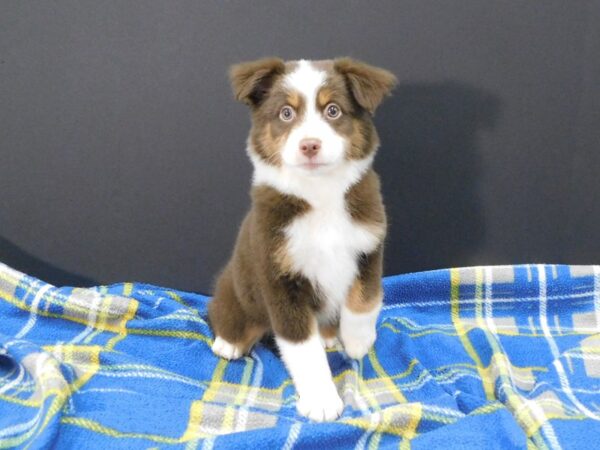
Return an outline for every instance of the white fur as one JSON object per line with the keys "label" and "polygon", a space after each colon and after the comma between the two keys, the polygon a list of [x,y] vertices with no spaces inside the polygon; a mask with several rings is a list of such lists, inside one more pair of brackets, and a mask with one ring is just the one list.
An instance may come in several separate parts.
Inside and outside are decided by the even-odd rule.
{"label": "white fur", "polygon": [[318,286],[325,299],[326,305],[319,319],[322,323],[330,322],[336,318],[354,280],[358,273],[357,258],[360,253],[369,253],[375,250],[380,241],[380,235],[373,229],[354,222],[346,208],[345,193],[364,173],[371,166],[372,156],[361,161],[348,161],[326,174],[307,174],[291,168],[271,166],[263,162],[250,152],[255,168],[253,184],[266,184],[283,193],[294,195],[307,201],[313,207],[310,211],[293,221],[285,231],[287,238],[287,251],[293,264],[292,268],[307,277],[313,284]]}
{"label": "white fur", "polygon": [[304,199],[313,206],[324,205],[330,201],[331,196],[342,200],[346,191],[354,184],[359,181],[362,176],[371,165],[373,159],[373,155],[361,160],[345,161],[325,173],[315,170],[309,172],[292,167],[277,167],[266,163],[258,157],[249,143],[248,152],[254,167],[253,184],[258,185],[264,184],[272,187],[283,193],[292,195]]}
{"label": "white fur", "polygon": [[314,332],[306,341],[295,343],[276,336],[276,341],[281,352],[282,358],[291,376],[298,394],[297,408],[299,413],[315,421],[332,420],[338,417],[343,409],[343,403],[333,382],[325,351],[320,341],[318,333]]}
{"label": "white fur", "polygon": [[364,313],[356,313],[348,309],[345,305],[341,308],[340,321],[340,338],[344,346],[345,351],[348,356],[355,359],[360,359],[365,356],[375,341],[376,337],[376,321],[382,305],[381,298],[372,300],[378,305],[372,311]]}
{"label": "white fur", "polygon": [[[293,195],[307,201],[312,207],[310,211],[293,221],[285,231],[287,238],[287,251],[293,263],[293,269],[307,277],[323,294],[326,304],[319,319],[321,323],[331,322],[338,316],[354,280],[358,273],[357,258],[360,253],[369,253],[375,250],[381,237],[376,230],[354,222],[346,208],[345,195],[349,188],[359,180],[372,164],[373,154],[362,160],[345,160],[345,153],[349,143],[330,126],[316,109],[316,98],[319,88],[325,80],[325,73],[317,70],[308,61],[300,61],[297,69],[286,77],[284,81],[288,87],[297,91],[304,96],[307,105],[305,115],[288,138],[282,150],[283,164],[279,167],[268,164],[259,158],[248,142],[248,153],[254,165],[253,185],[268,185],[283,193]],[[297,166],[302,156],[297,142],[304,137],[319,138],[322,142],[321,153],[329,165],[322,170],[303,170]]]}
{"label": "white fur", "polygon": [[[303,98],[305,103],[304,114],[295,120],[299,122],[294,126],[285,143],[281,153],[283,164],[299,168],[309,160],[299,150],[301,140],[307,138],[316,138],[321,140],[321,150],[313,161],[325,165],[317,170],[323,171],[338,164],[343,160],[347,144],[346,139],[335,131],[317,108],[316,100],[319,89],[324,83],[326,79],[326,73],[317,69],[308,61],[300,60],[296,70],[286,76],[283,81],[290,90],[297,91]],[[310,171],[316,169],[300,169]]]}
{"label": "white fur", "polygon": [[230,343],[224,339],[217,335],[211,348],[213,352],[217,355],[229,360],[234,359],[240,358],[242,355],[241,349],[240,347]]}
{"label": "white fur", "polygon": [[[373,154],[362,160],[346,160],[345,155],[349,143],[331,127],[316,108],[316,96],[325,79],[325,74],[317,70],[308,62],[301,61],[296,71],[286,77],[285,83],[305,96],[306,114],[290,134],[282,150],[282,165],[278,167],[268,164],[257,156],[249,140],[248,153],[254,166],[253,185],[269,185],[282,193],[302,198],[312,206],[309,212],[298,217],[286,228],[287,250],[294,270],[306,276],[322,295],[326,305],[316,320],[324,325],[340,317],[340,337],[349,357],[358,358],[364,356],[375,340],[375,322],[380,307],[367,314],[354,314],[344,306],[350,289],[358,273],[358,254],[373,252],[380,243],[381,235],[378,231],[353,221],[346,208],[345,193],[362,177],[372,164]],[[316,330],[307,341],[294,343],[275,336],[283,359],[291,375],[299,395],[297,406],[300,413],[314,420],[330,420],[340,416],[343,406],[332,379],[324,348],[335,345],[336,339],[323,339]],[[303,157],[299,149],[299,141],[304,138],[319,138],[323,144],[317,161],[326,165],[316,170],[302,169]]]}
{"label": "white fur", "polygon": [[293,221],[286,229],[287,243],[287,252],[293,264],[292,268],[301,273],[317,286],[326,299],[326,304],[322,314],[322,322],[329,322],[337,316],[348,295],[349,290],[358,274],[357,257],[362,252],[369,253],[376,249],[380,238],[369,229],[354,222],[345,207],[344,196],[333,195],[326,201],[314,207],[306,214]]}
{"label": "white fur", "polygon": [[337,342],[337,338],[333,337],[334,338],[324,338],[322,335],[320,338],[322,346],[326,349],[334,348],[336,345],[338,341]]}

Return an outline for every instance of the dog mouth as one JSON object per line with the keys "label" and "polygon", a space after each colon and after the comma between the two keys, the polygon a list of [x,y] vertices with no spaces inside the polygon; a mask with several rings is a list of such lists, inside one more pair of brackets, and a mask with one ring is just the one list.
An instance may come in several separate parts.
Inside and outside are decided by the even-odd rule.
{"label": "dog mouth", "polygon": [[309,161],[299,165],[300,168],[311,171],[317,170],[331,165],[332,164],[326,163],[313,161]]}

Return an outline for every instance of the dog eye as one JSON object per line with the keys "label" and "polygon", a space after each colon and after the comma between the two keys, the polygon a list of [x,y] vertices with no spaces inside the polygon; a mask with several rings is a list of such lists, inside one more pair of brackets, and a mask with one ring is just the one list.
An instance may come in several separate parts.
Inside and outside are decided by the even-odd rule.
{"label": "dog eye", "polygon": [[331,103],[326,106],[325,111],[326,114],[328,118],[332,119],[336,119],[337,118],[341,115],[341,111],[340,107],[336,104],[335,103]]}
{"label": "dog eye", "polygon": [[281,120],[288,122],[292,120],[295,116],[295,112],[293,108],[291,106],[287,105],[281,108],[279,116]]}

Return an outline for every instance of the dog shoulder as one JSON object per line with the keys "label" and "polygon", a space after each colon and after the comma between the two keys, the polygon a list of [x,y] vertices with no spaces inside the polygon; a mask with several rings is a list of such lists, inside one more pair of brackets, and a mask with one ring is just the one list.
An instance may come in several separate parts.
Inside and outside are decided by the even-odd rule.
{"label": "dog shoulder", "polygon": [[251,195],[252,199],[253,211],[258,231],[270,234],[280,232],[296,218],[304,214],[310,210],[310,206],[308,202],[300,198],[293,195],[282,193],[273,187],[266,185],[258,185],[253,187]]}
{"label": "dog shoulder", "polygon": [[386,226],[386,215],[381,193],[379,177],[373,169],[369,169],[360,180],[347,191],[345,197],[347,209],[353,220],[362,224],[385,228]]}

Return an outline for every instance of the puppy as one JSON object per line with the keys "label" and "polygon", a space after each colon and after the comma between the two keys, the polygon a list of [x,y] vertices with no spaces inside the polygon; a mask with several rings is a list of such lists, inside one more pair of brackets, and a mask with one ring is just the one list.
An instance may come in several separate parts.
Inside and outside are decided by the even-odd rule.
{"label": "puppy", "polygon": [[347,58],[319,61],[291,61],[269,58],[232,66],[230,76],[235,98],[251,107],[252,126],[247,143],[247,151],[254,167],[251,195],[252,206],[241,226],[232,257],[218,278],[213,299],[209,306],[209,320],[216,336],[212,349],[215,354],[228,359],[241,358],[267,331],[272,333],[298,393],[297,409],[299,413],[316,421],[333,420],[341,414],[343,405],[332,378],[325,351],[339,337],[348,357],[359,359],[366,354],[376,339],[376,320],[382,304],[382,257],[387,224],[378,178],[371,166],[380,141],[371,119],[375,109],[396,84],[396,78],[390,72]]}

